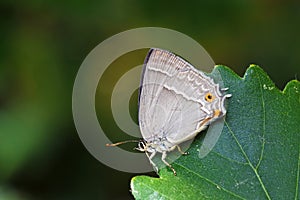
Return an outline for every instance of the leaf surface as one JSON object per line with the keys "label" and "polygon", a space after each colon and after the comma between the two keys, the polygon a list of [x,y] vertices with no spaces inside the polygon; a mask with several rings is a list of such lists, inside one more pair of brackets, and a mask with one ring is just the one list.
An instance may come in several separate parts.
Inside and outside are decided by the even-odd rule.
{"label": "leaf surface", "polygon": [[201,159],[199,157],[199,149],[205,133],[201,133],[195,140],[189,150],[189,155],[181,157],[171,165],[177,170],[177,177],[166,167],[159,172],[160,179],[146,176],[136,176],[131,181],[131,187],[132,193],[136,199],[263,199],[299,199],[299,178],[300,158],[299,154],[300,140],[300,82],[295,80],[289,81],[282,93],[274,84],[262,69],[252,64],[246,72],[242,79],[228,68],[223,66],[217,66],[213,72],[220,71],[225,87],[229,88],[228,93],[233,95],[228,100],[228,107],[223,130],[218,142],[207,156]]}

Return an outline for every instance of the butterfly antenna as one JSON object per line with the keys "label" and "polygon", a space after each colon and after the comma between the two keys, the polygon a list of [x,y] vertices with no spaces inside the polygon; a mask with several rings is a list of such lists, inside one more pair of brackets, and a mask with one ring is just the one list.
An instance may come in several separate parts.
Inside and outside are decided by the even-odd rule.
{"label": "butterfly antenna", "polygon": [[128,141],[124,141],[111,144],[106,144],[106,146],[112,146],[112,147],[127,143],[133,142],[137,142],[137,143],[141,141],[139,140],[126,140]]}

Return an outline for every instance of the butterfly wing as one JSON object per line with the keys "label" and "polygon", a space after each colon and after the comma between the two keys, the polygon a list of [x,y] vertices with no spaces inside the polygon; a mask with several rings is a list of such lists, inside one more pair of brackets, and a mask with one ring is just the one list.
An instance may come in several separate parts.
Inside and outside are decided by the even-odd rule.
{"label": "butterfly wing", "polygon": [[[214,87],[215,91],[214,95],[220,95],[218,85],[214,83],[212,79],[197,70],[185,60],[168,51],[157,49],[151,49],[148,54],[144,66],[139,97],[139,122],[142,135],[146,140],[150,139],[165,137],[175,145],[192,138],[200,131],[204,129],[209,122],[210,115],[213,115],[211,109],[207,109],[207,103],[204,98],[206,93]],[[218,105],[214,105],[216,108]]]}
{"label": "butterfly wing", "polygon": [[[139,95],[139,123],[141,132],[144,139],[151,139],[156,136],[161,137],[163,133],[158,131],[163,129],[163,124],[167,123],[166,118],[171,115],[172,108],[175,107],[176,101],[176,96],[168,91],[164,86],[165,83],[170,80],[171,77],[174,76],[175,72],[171,66],[172,64],[169,57],[165,51],[160,51],[156,49],[151,49],[148,54],[145,61],[143,70],[141,83]],[[168,103],[169,99],[171,103]],[[161,112],[163,110],[166,112]]]}

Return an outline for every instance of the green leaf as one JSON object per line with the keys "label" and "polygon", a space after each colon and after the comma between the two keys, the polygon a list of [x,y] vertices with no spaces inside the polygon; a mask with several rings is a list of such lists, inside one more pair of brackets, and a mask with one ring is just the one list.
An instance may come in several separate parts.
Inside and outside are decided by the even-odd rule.
{"label": "green leaf", "polygon": [[159,172],[160,178],[141,176],[134,177],[131,182],[132,193],[136,199],[259,199],[299,199],[299,177],[300,159],[299,155],[300,131],[300,82],[293,80],[287,84],[283,92],[276,88],[274,84],[262,69],[257,66],[251,65],[242,79],[229,69],[223,66],[218,66],[214,69],[221,73],[225,86],[229,88],[228,93],[232,93],[232,97],[228,99],[228,110],[222,134],[211,152],[203,159],[198,158],[199,150],[204,134],[196,139],[189,150],[190,155],[181,157],[172,164],[178,173],[176,177],[169,169],[164,168]]}

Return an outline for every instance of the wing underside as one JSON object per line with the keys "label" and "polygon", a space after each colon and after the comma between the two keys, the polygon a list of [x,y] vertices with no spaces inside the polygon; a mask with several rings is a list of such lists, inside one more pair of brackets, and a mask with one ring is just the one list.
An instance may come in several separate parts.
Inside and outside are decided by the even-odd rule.
{"label": "wing underside", "polygon": [[197,70],[186,61],[172,53],[164,50],[156,49],[151,49],[146,59],[144,66],[139,96],[139,123],[142,135],[146,140],[155,138],[166,137],[172,143],[177,144],[183,141],[193,138],[198,131],[205,126],[201,123],[210,116],[210,111],[205,108],[204,96],[209,90],[209,88],[215,87],[215,91],[219,92],[219,86],[213,82],[213,80]]}

